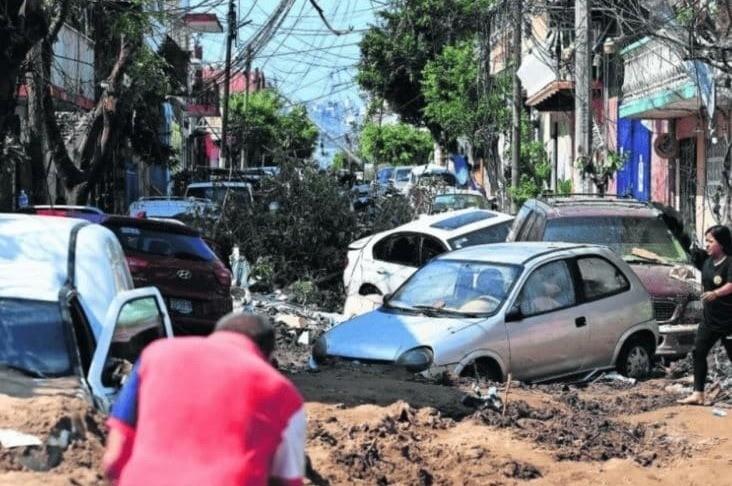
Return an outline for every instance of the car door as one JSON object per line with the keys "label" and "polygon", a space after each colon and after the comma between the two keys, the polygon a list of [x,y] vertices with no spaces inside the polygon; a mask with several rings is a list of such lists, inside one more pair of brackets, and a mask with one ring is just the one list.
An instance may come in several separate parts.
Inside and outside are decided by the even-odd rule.
{"label": "car door", "polygon": [[520,319],[506,323],[510,349],[510,368],[515,378],[526,380],[533,380],[578,371],[582,364],[588,336],[585,318],[577,308],[577,296],[571,270],[567,261],[563,259],[546,263],[533,270],[524,283],[513,306],[520,308]]}
{"label": "car door", "polygon": [[416,270],[419,264],[419,256],[420,235],[413,233],[396,233],[387,236],[375,244],[372,249],[373,260],[371,265],[367,265],[364,270],[364,283],[370,283],[377,287],[383,294],[392,293]]}
{"label": "car door", "polygon": [[109,306],[102,329],[97,341],[87,378],[96,402],[103,409],[108,409],[116,396],[126,375],[139,357],[143,349],[154,340],[173,336],[171,322],[163,298],[156,287],[145,287],[119,293]]}
{"label": "car door", "polygon": [[578,309],[582,315],[586,317],[588,336],[588,345],[584,361],[581,365],[583,369],[592,369],[611,365],[615,348],[622,334],[637,321],[633,311],[627,304],[627,293],[630,289],[630,282],[620,269],[608,260],[597,255],[588,255],[577,258],[575,262],[579,279],[579,296],[582,301]]}

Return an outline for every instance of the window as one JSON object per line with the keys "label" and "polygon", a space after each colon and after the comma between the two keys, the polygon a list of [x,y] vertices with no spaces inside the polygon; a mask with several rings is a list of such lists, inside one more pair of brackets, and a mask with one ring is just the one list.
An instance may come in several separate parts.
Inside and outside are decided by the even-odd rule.
{"label": "window", "polygon": [[531,236],[535,234],[534,227],[536,224],[538,219],[538,215],[535,211],[531,211],[527,216],[525,224],[520,229],[518,234],[516,238],[517,241],[531,241]]}
{"label": "window", "polygon": [[477,230],[449,240],[451,248],[458,249],[483,244],[505,242],[509,232],[511,221],[498,224]]}
{"label": "window", "polygon": [[527,219],[530,214],[530,210],[528,206],[524,205],[519,211],[515,219],[508,236],[507,237],[507,241],[518,241],[518,235],[521,229],[525,224]]}
{"label": "window", "polygon": [[373,254],[375,259],[397,264],[411,266],[418,266],[419,250],[418,246],[419,242],[418,236],[413,234],[396,234],[385,238],[374,246]]}
{"label": "window", "polygon": [[423,264],[435,257],[445,252],[446,250],[441,242],[435,238],[428,236],[422,236],[422,251],[421,255],[420,264]]}
{"label": "window", "polygon": [[58,302],[54,302],[9,298],[0,298],[0,367],[10,367],[35,377],[55,376],[66,376],[74,373],[74,354],[66,334],[66,329]]}
{"label": "window", "polygon": [[199,236],[160,231],[130,226],[114,226],[107,226],[115,233],[124,250],[158,256],[166,256],[188,260],[201,261],[213,261],[216,257],[213,252]]}
{"label": "window", "polygon": [[598,257],[585,257],[577,260],[577,262],[582,280],[584,295],[586,300],[592,300],[616,294],[624,291],[629,288],[629,282],[619,269],[606,260]]}
{"label": "window", "polygon": [[165,329],[162,314],[154,297],[144,297],[125,303],[122,307],[118,316],[105,368],[106,373],[103,373],[102,381],[105,386],[115,386],[115,381],[112,370],[117,367],[120,362],[134,363],[139,357],[145,347],[153,341],[160,338],[165,337]]}
{"label": "window", "polygon": [[629,262],[638,261],[668,263],[686,263],[688,258],[680,243],[674,236],[664,221],[659,217],[605,216],[601,217],[573,217],[549,220],[544,235],[544,241],[563,241],[604,245],[609,247]]}
{"label": "window", "polygon": [[532,273],[526,281],[519,300],[521,312],[526,316],[539,314],[575,305],[575,293],[571,275],[565,261],[557,261],[543,265]]}

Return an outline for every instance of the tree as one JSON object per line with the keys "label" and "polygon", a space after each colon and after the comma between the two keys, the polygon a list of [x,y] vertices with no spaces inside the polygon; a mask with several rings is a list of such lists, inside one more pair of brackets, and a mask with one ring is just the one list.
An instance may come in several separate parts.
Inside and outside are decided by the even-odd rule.
{"label": "tree", "polygon": [[433,141],[429,132],[415,127],[406,123],[400,123],[380,125],[376,123],[367,123],[362,129],[359,142],[360,153],[368,159],[377,164],[384,163],[392,165],[417,165],[426,164],[433,149]]}
{"label": "tree", "polygon": [[306,159],[312,155],[318,136],[318,129],[308,117],[306,107],[298,104],[287,111],[285,99],[274,89],[270,88],[252,93],[248,95],[242,93],[231,96],[230,109],[232,120],[232,133],[236,133],[237,141],[234,145],[234,152],[246,151],[247,160],[251,161],[264,159],[270,163],[281,158]]}
{"label": "tree", "polygon": [[[137,0],[133,2],[99,2],[90,7],[84,2],[73,0],[50,3],[59,5],[54,10],[49,7],[42,12],[47,18],[55,11],[59,12],[55,20],[47,24],[60,26],[72,6],[93,8],[95,49],[96,105],[86,116],[86,122],[77,128],[74,139],[69,141],[63,139],[55,115],[55,102],[51,94],[50,69],[53,58],[52,45],[58,32],[53,28],[34,46],[29,58],[32,70],[28,85],[28,98],[31,132],[38,135],[43,144],[43,166],[53,165],[63,184],[68,202],[85,203],[102,179],[112,159],[112,154],[122,146],[127,137],[132,108],[150,77],[141,84],[122,82],[126,73],[142,73],[147,65],[142,39],[144,35],[152,33],[152,20],[156,14],[153,8],[157,3],[153,0]],[[34,169],[34,180],[40,178]]]}
{"label": "tree", "polygon": [[[379,23],[369,29],[362,39],[358,78],[359,85],[377,99],[382,99],[389,103],[390,108],[405,121],[418,125],[422,125],[425,101],[421,88],[423,70],[427,63],[441,52],[444,46],[476,33],[476,12],[493,2],[486,0],[405,0],[391,3],[391,8],[379,13]],[[431,131],[438,128],[430,126]]]}

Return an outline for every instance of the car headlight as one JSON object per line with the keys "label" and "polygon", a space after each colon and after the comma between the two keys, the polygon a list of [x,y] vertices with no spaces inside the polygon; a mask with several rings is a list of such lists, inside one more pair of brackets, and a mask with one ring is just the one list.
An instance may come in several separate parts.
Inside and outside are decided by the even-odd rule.
{"label": "car headlight", "polygon": [[312,356],[316,363],[322,363],[327,356],[327,341],[325,335],[321,335],[316,341],[313,347],[312,352]]}
{"label": "car headlight", "polygon": [[433,351],[428,347],[419,347],[408,350],[401,354],[397,360],[397,365],[404,366],[409,372],[417,373],[426,370],[432,365],[433,357]]}
{"label": "car headlight", "polygon": [[700,322],[703,318],[703,303],[699,300],[690,300],[686,305],[682,317],[682,322]]}

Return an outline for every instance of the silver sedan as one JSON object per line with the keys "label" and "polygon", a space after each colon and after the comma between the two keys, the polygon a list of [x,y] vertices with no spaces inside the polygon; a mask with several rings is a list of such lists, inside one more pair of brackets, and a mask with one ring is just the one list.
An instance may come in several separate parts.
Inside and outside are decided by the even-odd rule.
{"label": "silver sedan", "polygon": [[446,253],[422,267],[376,310],[344,322],[325,333],[314,345],[312,359],[313,366],[340,360],[388,364],[433,376],[446,372],[502,380],[510,373],[516,380],[540,381],[613,368],[630,377],[641,378],[649,374],[659,336],[649,296],[641,283],[625,262],[606,247],[561,243],[532,242],[482,245]]}

